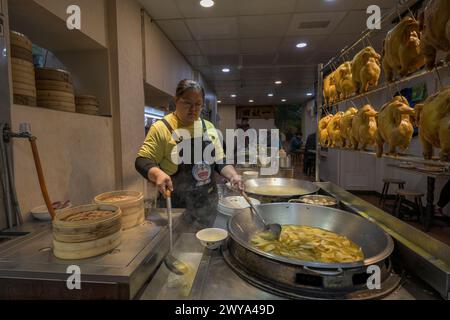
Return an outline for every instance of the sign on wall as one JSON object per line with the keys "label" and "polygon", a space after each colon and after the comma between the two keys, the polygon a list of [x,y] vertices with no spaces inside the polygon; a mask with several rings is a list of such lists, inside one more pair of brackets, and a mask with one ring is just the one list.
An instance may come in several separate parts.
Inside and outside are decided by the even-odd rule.
{"label": "sign on wall", "polygon": [[247,118],[250,119],[274,119],[275,117],[275,108],[272,106],[260,106],[256,107],[237,107],[236,113],[237,119]]}

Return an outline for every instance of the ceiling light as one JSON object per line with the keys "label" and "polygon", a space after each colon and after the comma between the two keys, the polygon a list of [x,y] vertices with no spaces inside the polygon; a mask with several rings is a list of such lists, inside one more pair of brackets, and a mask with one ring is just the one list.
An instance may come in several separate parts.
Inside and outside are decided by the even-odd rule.
{"label": "ceiling light", "polygon": [[222,72],[226,73],[230,72],[230,69],[228,68],[224,68],[223,67]]}
{"label": "ceiling light", "polygon": [[220,100],[218,100],[217,103],[219,103],[219,104],[223,102]]}
{"label": "ceiling light", "polygon": [[300,42],[302,43],[299,43],[295,46],[298,48],[303,48],[307,47],[308,44],[304,42]]}
{"label": "ceiling light", "polygon": [[214,4],[215,4],[213,0],[201,0],[200,3],[201,6],[207,8],[214,6]]}
{"label": "ceiling light", "polygon": [[313,96],[313,93],[307,93],[307,96]]}
{"label": "ceiling light", "polygon": [[236,98],[238,96],[236,94],[232,94],[230,95],[232,98]]}
{"label": "ceiling light", "polygon": [[253,103],[255,101],[253,100],[249,100],[249,103]]}
{"label": "ceiling light", "polygon": [[270,94],[269,92],[268,97],[273,97],[275,95],[271,93]]}
{"label": "ceiling light", "polygon": [[286,99],[282,99],[281,102],[286,102],[287,100]]}
{"label": "ceiling light", "polygon": [[279,81],[275,81],[276,86],[277,85],[281,85],[282,83],[282,81],[278,80]]}

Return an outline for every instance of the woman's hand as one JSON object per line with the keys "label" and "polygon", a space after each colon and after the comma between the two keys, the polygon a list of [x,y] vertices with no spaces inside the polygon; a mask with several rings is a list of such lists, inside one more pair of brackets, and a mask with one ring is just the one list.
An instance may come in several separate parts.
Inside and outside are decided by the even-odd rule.
{"label": "woman's hand", "polygon": [[168,175],[163,171],[157,168],[152,168],[149,173],[150,176],[151,174],[151,179],[155,184],[160,192],[165,196],[167,190],[173,191],[173,186],[172,181],[170,176]]}
{"label": "woman's hand", "polygon": [[232,187],[233,188],[240,191],[244,191],[244,184],[240,175],[236,174],[237,175],[233,175],[230,180],[230,183]]}

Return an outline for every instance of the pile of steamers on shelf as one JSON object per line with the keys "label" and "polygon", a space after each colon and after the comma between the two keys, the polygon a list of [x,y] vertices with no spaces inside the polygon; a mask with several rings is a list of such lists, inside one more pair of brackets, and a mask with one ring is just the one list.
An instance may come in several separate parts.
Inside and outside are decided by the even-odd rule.
{"label": "pile of steamers on shelf", "polygon": [[[378,158],[383,155],[383,147],[386,142],[389,147],[389,154],[395,155],[398,148],[404,150],[408,148],[412,138],[415,124],[419,129],[419,135],[425,159],[432,159],[433,147],[441,149],[440,160],[450,162],[450,87],[445,87],[412,109],[404,96],[397,96],[383,105],[378,112],[369,103],[358,109],[353,107],[345,111],[323,117],[319,122],[318,130],[320,143],[323,147],[363,149],[376,144]],[[450,36],[448,29],[450,22],[450,1],[432,1],[426,8],[420,22],[411,17],[405,17],[388,33],[384,41],[382,55],[378,54],[372,47],[366,47],[354,56],[353,60],[345,62],[323,80],[323,92],[325,104],[331,106],[358,93],[365,94],[378,85],[382,68],[388,83],[407,76],[426,66],[431,71],[435,66],[436,54],[440,51],[447,53],[447,61],[450,57]]]}
{"label": "pile of steamers on shelf", "polygon": [[13,31],[10,33],[11,45],[12,73],[14,103],[22,105],[35,106],[63,111],[83,113],[97,116],[99,108],[99,103],[96,97],[87,95],[75,96],[73,81],[70,73],[64,70],[48,68],[35,68],[33,63],[32,44],[30,40],[24,35]]}

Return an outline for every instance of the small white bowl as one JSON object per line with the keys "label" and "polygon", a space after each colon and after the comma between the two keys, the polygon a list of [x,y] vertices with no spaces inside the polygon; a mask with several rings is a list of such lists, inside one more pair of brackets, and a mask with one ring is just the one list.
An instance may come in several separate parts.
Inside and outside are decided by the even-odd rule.
{"label": "small white bowl", "polygon": [[217,228],[207,228],[209,229],[204,229],[200,231],[196,234],[197,239],[201,242],[203,246],[209,248],[207,249],[213,250],[218,249],[224,240],[228,238],[228,233],[226,230]]}

